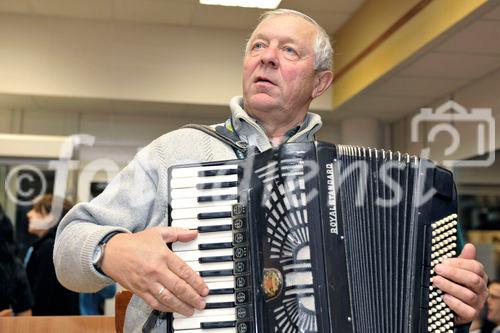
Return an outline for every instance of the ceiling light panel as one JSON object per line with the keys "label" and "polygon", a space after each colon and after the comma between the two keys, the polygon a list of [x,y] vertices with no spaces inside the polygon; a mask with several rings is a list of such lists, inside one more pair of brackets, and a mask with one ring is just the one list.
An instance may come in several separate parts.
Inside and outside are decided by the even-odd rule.
{"label": "ceiling light panel", "polygon": [[199,0],[200,4],[209,5],[231,6],[238,7],[258,8],[269,9],[273,9],[277,8],[281,1],[282,0]]}

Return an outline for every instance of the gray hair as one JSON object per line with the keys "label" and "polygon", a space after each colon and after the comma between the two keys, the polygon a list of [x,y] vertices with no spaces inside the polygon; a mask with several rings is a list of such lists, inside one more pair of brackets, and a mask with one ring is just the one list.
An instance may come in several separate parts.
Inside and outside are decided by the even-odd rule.
{"label": "gray hair", "polygon": [[[314,45],[315,65],[314,69],[318,71],[328,70],[332,70],[333,64],[333,50],[330,42],[330,38],[326,31],[313,19],[307,15],[297,11],[288,9],[278,9],[264,12],[259,18],[257,26],[266,19],[276,16],[283,15],[290,15],[297,16],[313,24],[317,31],[316,37]],[[246,42],[245,52],[248,53],[250,50],[250,38]]]}

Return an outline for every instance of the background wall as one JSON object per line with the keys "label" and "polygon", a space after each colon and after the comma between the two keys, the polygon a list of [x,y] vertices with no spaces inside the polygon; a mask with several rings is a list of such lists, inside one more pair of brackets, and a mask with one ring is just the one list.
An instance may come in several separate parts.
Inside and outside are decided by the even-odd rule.
{"label": "background wall", "polygon": [[[80,154],[80,171],[92,161],[101,158],[111,159],[121,168],[132,158],[138,149],[160,135],[189,123],[213,124],[224,121],[229,115],[228,103],[231,97],[241,93],[241,70],[244,44],[249,31],[208,28],[189,28],[160,24],[5,14],[0,14],[0,92],[5,95],[0,101],[0,132],[7,133],[56,135],[89,134],[97,137],[93,147],[82,147]],[[331,89],[313,103],[313,110],[325,113],[331,110]],[[339,142],[336,125],[329,124],[322,132],[322,139]],[[103,180],[107,174],[98,173],[96,179]],[[9,107],[9,101],[15,101],[16,108]]]}
{"label": "background wall", "polygon": [[[417,142],[411,142],[411,122],[413,117],[419,114],[420,110],[416,110],[402,119],[391,124],[391,142],[395,150],[406,151],[416,154],[420,154],[423,147],[430,147],[430,158],[439,162],[452,159],[469,159],[479,155],[483,155],[482,159],[486,158],[478,148],[478,124],[485,123],[480,121],[462,122],[458,120],[450,122],[458,132],[460,141],[456,151],[450,154],[445,154],[446,148],[450,146],[453,140],[451,136],[445,132],[438,133],[434,142],[429,142],[427,134],[435,123],[429,122],[421,125],[419,133],[421,140]],[[486,136],[493,137],[493,151],[497,150],[495,162],[489,167],[462,167],[454,168],[455,179],[459,187],[460,193],[488,197],[482,201],[492,202],[488,206],[499,207],[493,203],[497,200],[492,198],[500,197],[500,166],[498,149],[500,148],[500,130],[499,126],[494,126],[492,133],[487,133],[483,139],[487,140]],[[435,109],[452,98],[461,105],[467,108],[467,112],[474,112],[474,109],[483,108],[490,109],[492,118],[495,124],[500,124],[500,97],[497,90],[500,85],[500,70],[496,70],[465,86],[455,91],[452,95],[444,96],[433,102],[429,107]]]}
{"label": "background wall", "polygon": [[[500,96],[498,93],[498,87],[500,87],[500,70],[496,70],[457,90],[430,103],[429,108],[435,109],[451,98],[466,108],[468,112],[472,112],[476,108],[484,108],[491,109],[492,117],[497,125],[500,121]],[[427,136],[425,135],[432,126],[432,122],[421,127],[421,141],[415,143],[411,141],[411,119],[419,113],[421,109],[418,109],[401,119],[392,123],[392,144],[394,148],[403,151],[408,151],[416,154],[420,152],[422,146],[427,144]],[[452,123],[458,131],[460,136],[460,144],[455,153],[449,157],[457,159],[473,157],[478,154],[477,147],[477,122],[461,123],[458,121]],[[445,133],[440,133],[436,138],[435,143],[430,145],[431,151],[431,158],[440,161],[448,157],[444,155],[445,148],[449,146],[451,142],[451,137]],[[497,126],[491,134],[495,136],[494,145],[494,149],[500,148],[500,128]]]}

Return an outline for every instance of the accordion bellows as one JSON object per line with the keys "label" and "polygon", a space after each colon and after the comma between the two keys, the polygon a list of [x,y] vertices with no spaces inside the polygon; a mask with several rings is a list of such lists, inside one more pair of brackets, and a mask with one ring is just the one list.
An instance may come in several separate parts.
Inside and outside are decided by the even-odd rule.
{"label": "accordion bellows", "polygon": [[443,301],[441,291],[432,286],[433,269],[443,258],[457,256],[457,237],[456,192],[452,174],[427,160],[388,151],[315,142],[283,144],[279,149],[257,154],[250,154],[247,159],[176,166],[169,170],[169,225],[199,230],[198,239],[188,243],[172,243],[172,250],[202,276],[210,290],[205,311],[197,311],[191,318],[174,313],[169,319],[168,331],[185,333],[314,332],[453,332],[453,314]]}

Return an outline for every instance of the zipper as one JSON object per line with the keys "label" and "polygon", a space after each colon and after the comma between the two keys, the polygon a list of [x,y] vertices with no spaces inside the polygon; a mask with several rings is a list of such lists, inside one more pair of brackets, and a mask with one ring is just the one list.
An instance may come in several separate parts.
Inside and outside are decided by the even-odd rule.
{"label": "zipper", "polygon": [[317,122],[313,123],[311,122],[308,126],[291,137],[289,138],[287,142],[293,142],[299,137],[305,133],[307,133],[312,130],[315,126],[319,125],[319,123]]}

